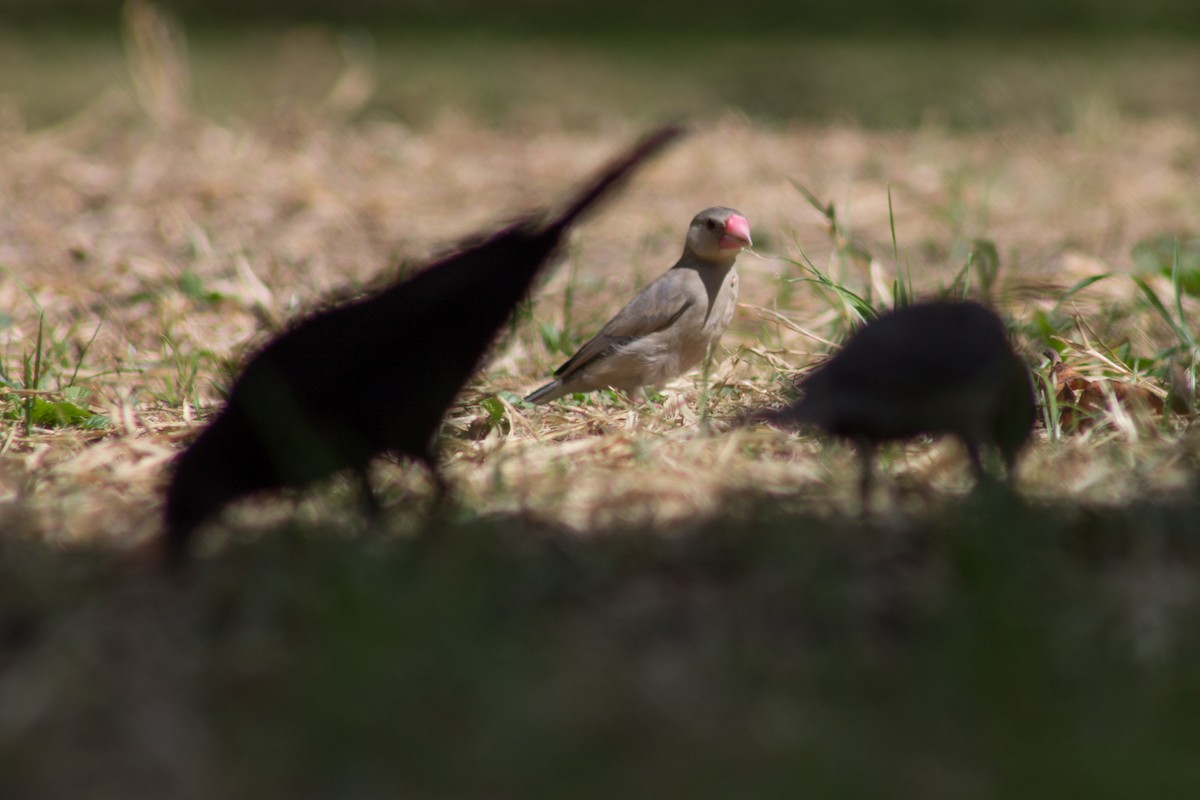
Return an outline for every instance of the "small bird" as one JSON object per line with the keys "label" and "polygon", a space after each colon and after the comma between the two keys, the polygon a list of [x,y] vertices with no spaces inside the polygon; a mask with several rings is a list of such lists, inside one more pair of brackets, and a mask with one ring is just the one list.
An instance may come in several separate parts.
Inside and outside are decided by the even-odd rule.
{"label": "small bird", "polygon": [[863,508],[867,508],[872,482],[872,461],[875,447],[880,442],[926,434],[953,434],[964,442],[977,479],[986,478],[980,452],[981,445],[993,445],[1000,451],[1010,481],[1018,454],[1032,432],[1035,416],[1035,400],[1029,369],[1012,348],[1002,321],[994,312],[974,302],[943,301],[914,304],[880,316],[850,336],[841,351],[822,363],[798,385],[804,396],[792,406],[761,415],[769,421],[793,425],[811,424],[829,433],[857,441],[862,465],[861,488]]}
{"label": "small bird", "polygon": [[711,207],[697,214],[689,226],[682,256],[675,265],[643,289],[594,336],[554,373],[556,379],[526,396],[526,402],[542,404],[569,394],[611,387],[626,392],[632,399],[641,401],[645,388],[656,389],[698,364],[727,328],[736,306],[739,282],[734,263],[739,252],[752,244],[748,220],[733,208]]}
{"label": "small bird", "polygon": [[483,359],[500,330],[556,251],[571,225],[645,161],[683,133],[677,126],[655,131],[605,169],[552,220],[531,215],[419,271],[411,277],[364,298],[315,313],[266,344],[246,365],[234,383],[224,409],[176,460],[165,503],[164,555],[172,567],[185,563],[192,533],[234,499],[262,490],[304,486],[346,469],[357,475],[368,511],[379,509],[366,471],[372,458],[385,453],[407,456],[429,468],[441,495],[446,487],[436,465],[435,435],[447,408]]}

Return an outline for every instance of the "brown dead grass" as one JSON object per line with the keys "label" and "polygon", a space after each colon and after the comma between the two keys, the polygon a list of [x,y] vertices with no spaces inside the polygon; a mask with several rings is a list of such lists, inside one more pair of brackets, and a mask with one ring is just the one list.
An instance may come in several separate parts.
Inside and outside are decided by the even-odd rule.
{"label": "brown dead grass", "polygon": [[[794,497],[820,510],[852,507],[854,461],[844,449],[764,429],[730,429],[746,409],[779,402],[787,375],[808,365],[845,331],[846,316],[808,284],[785,285],[804,256],[846,285],[881,295],[894,278],[888,199],[891,191],[898,245],[918,293],[933,293],[959,270],[975,237],[994,239],[1002,257],[1000,305],[1019,325],[1054,308],[1065,288],[1090,275],[1128,269],[1133,243],[1164,231],[1191,230],[1200,211],[1194,166],[1200,159],[1200,127],[1191,119],[1160,117],[1132,122],[1100,110],[1063,132],[1027,125],[964,134],[930,126],[904,133],[867,132],[850,126],[762,125],[731,110],[694,120],[695,134],[641,174],[627,192],[580,228],[562,267],[535,296],[532,319],[562,325],[565,293],[573,291],[570,331],[586,337],[677,256],[686,222],[702,207],[720,203],[741,209],[751,220],[758,251],[741,257],[742,305],[711,370],[711,433],[702,430],[699,372],[672,383],[661,403],[637,407],[602,397],[590,403],[530,408],[506,403],[502,423],[489,427],[479,401],[502,391],[525,394],[558,363],[528,322],[512,335],[449,416],[444,454],[448,472],[466,504],[484,513],[517,510],[585,532],[633,522],[666,527],[719,514],[746,493]],[[160,489],[170,457],[220,401],[212,385],[274,326],[340,290],[370,283],[524,210],[553,203],[639,130],[616,112],[582,131],[557,125],[504,130],[450,111],[423,128],[382,121],[347,123],[346,116],[370,89],[370,76],[350,72],[321,103],[283,107],[271,122],[217,121],[180,102],[187,73],[178,50],[156,48],[151,29],[130,45],[135,75],[167,75],[114,88],[53,129],[26,130],[17,115],[0,116],[0,308],[13,318],[0,337],[5,369],[17,375],[44,313],[46,340],[66,343],[67,358],[51,372],[65,378],[95,331],[80,372],[94,408],[113,420],[104,432],[24,429],[5,420],[0,471],[1,514],[55,541],[134,544],[156,531]],[[1180,419],[1162,425],[1115,411],[1112,422],[1057,443],[1040,433],[1022,468],[1020,487],[1030,494],[1107,502],[1188,486],[1191,437]],[[1113,376],[1103,353],[1127,340],[1136,354],[1153,355],[1172,344],[1172,333],[1143,303],[1131,280],[1112,278],[1073,297],[1062,311],[1079,319],[1066,350],[1077,370]],[[953,445],[916,443],[890,451],[901,505],[968,488],[967,473]],[[844,227],[874,262],[840,257],[823,220],[789,182],[793,178],[836,207]],[[420,493],[421,480],[392,465],[380,465],[381,480]],[[185,273],[222,299],[207,303],[179,290]],[[198,360],[193,392],[183,385],[188,359]],[[1021,340],[1033,364],[1046,341]],[[1166,280],[1151,279],[1162,298],[1172,296]],[[1145,376],[1120,376],[1163,391]]]}

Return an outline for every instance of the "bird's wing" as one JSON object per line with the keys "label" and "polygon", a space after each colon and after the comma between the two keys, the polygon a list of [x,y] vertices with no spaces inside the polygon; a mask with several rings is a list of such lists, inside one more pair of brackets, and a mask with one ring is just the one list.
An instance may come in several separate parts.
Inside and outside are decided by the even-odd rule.
{"label": "bird's wing", "polygon": [[675,271],[669,271],[644,289],[606,324],[602,330],[586,343],[565,363],[555,373],[556,377],[564,379],[587,364],[604,357],[615,347],[665,329],[672,325],[696,302],[696,298],[682,287]]}

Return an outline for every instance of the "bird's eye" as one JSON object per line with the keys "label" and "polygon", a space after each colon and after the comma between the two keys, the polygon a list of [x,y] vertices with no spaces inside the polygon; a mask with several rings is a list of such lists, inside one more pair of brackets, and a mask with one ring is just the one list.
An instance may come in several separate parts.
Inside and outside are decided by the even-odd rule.
{"label": "bird's eye", "polygon": [[716,222],[710,218],[706,223],[707,229],[711,231],[715,230],[716,226]]}

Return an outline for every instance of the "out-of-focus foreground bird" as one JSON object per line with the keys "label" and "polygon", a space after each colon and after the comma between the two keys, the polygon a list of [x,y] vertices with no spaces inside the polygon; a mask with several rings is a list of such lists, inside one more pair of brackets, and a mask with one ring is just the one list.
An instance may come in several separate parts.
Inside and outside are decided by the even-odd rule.
{"label": "out-of-focus foreground bird", "polygon": [[980,453],[981,445],[993,445],[999,450],[1011,480],[1017,456],[1030,435],[1035,417],[1035,397],[1028,367],[1014,351],[1001,320],[994,312],[974,302],[927,302],[901,308],[876,318],[850,337],[841,351],[821,364],[799,384],[804,396],[790,407],[762,415],[768,421],[797,425],[809,424],[857,442],[862,463],[862,499],[866,510],[871,487],[873,453],[877,443],[924,434],[952,434],[964,442],[977,479],[986,476]]}
{"label": "out-of-focus foreground bird", "polygon": [[304,486],[346,469],[358,474],[367,504],[377,509],[367,470],[370,460],[383,453],[407,456],[427,466],[441,490],[444,486],[436,465],[435,436],[445,411],[485,356],[497,334],[560,245],[568,228],[641,164],[682,133],[674,126],[652,133],[608,167],[549,222],[542,215],[527,217],[373,295],[313,314],[265,345],[247,364],[233,385],[225,408],[177,459],[165,500],[165,556],[173,566],[185,561],[192,533],[234,499],[262,490]]}
{"label": "out-of-focus foreground bird", "polygon": [[645,388],[656,389],[698,364],[727,328],[736,306],[739,284],[734,262],[742,249],[752,244],[748,220],[733,208],[713,207],[698,213],[689,226],[682,256],[674,266],[643,289],[590,340],[554,373],[556,379],[525,397],[529,403],[545,403],[568,394],[612,387],[640,400]]}

